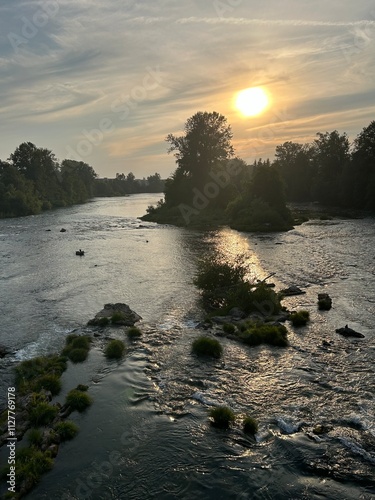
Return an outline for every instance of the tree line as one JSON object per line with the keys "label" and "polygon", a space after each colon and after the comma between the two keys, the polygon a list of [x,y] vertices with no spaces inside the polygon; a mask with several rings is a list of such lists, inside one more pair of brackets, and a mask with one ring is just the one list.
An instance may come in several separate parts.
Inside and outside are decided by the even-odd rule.
{"label": "tree line", "polygon": [[116,174],[116,179],[99,179],[93,168],[85,162],[65,159],[60,164],[51,150],[39,148],[30,142],[25,142],[15,149],[7,161],[0,160],[0,217],[11,217],[35,214],[48,209],[82,203],[95,196],[122,196],[128,194],[143,192],[162,192],[164,185],[159,174],[155,174],[145,179],[140,180],[136,179],[133,173],[126,174]]}
{"label": "tree line", "polygon": [[249,165],[236,156],[232,144],[232,130],[225,117],[215,112],[199,112],[187,120],[183,136],[168,135],[169,151],[175,155],[177,168],[165,185],[165,198],[155,207],[149,207],[145,220],[174,223],[180,225],[210,225],[214,223],[224,223],[241,230],[287,230],[294,223],[286,201],[305,202],[315,201],[328,205],[371,210],[375,210],[375,120],[361,132],[351,145],[346,133],[341,134],[336,130],[332,132],[318,133],[316,139],[310,144],[287,142],[276,147],[275,161],[260,159]]}

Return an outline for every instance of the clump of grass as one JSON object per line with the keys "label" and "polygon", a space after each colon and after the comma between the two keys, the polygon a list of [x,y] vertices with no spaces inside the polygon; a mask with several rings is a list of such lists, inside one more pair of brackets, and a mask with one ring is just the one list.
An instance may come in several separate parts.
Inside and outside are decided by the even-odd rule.
{"label": "clump of grass", "polygon": [[110,359],[120,359],[123,355],[125,350],[125,346],[123,342],[119,340],[113,340],[108,343],[108,344],[105,349],[105,356]]}
{"label": "clump of grass", "polygon": [[110,322],[110,321],[108,317],[103,317],[98,320],[97,321],[97,325],[101,327],[103,327],[107,326]]}
{"label": "clump of grass", "polygon": [[266,344],[274,346],[283,347],[288,346],[287,333],[287,329],[282,325],[275,325],[261,324],[251,326],[240,334],[239,339],[244,343],[251,346],[257,346],[262,344]]}
{"label": "clump of grass", "polygon": [[243,423],[243,429],[245,433],[253,435],[258,431],[258,422],[252,417],[248,416],[244,418]]}
{"label": "clump of grass", "polygon": [[235,416],[232,410],[228,407],[224,406],[219,406],[221,407],[216,407],[210,410],[210,416],[213,420],[213,424],[218,427],[223,428],[228,428],[231,423],[235,421]]}
{"label": "clump of grass", "polygon": [[220,358],[222,354],[223,349],[219,341],[215,339],[205,336],[201,336],[194,340],[192,347],[192,352],[199,356],[210,356],[216,358]]}
{"label": "clump of grass", "polygon": [[50,424],[56,417],[58,413],[59,409],[55,406],[50,405],[46,402],[40,402],[31,407],[29,411],[29,419],[31,424],[36,427]]}
{"label": "clump of grass", "polygon": [[20,449],[16,454],[16,463],[15,465],[17,473],[17,482],[16,489],[26,480],[30,488],[36,485],[39,481],[42,475],[52,469],[53,465],[53,461],[49,453],[50,452],[43,452],[34,447],[28,447]]}
{"label": "clump of grass", "polygon": [[225,323],[223,326],[223,331],[228,334],[234,334],[236,330],[236,326],[231,323]]}
{"label": "clump of grass", "polygon": [[55,375],[58,379],[66,369],[67,365],[66,359],[62,356],[54,356],[38,357],[21,362],[15,369],[15,382],[19,393],[23,394],[34,391],[34,386],[36,379],[50,375]]}
{"label": "clump of grass", "polygon": [[30,444],[30,445],[38,447],[41,445],[43,438],[43,434],[41,430],[37,428],[31,428],[29,432],[27,437]]}
{"label": "clump of grass", "polygon": [[318,306],[319,310],[330,310],[332,307],[332,301],[331,297],[327,294],[325,293],[321,293],[323,294],[318,294]]}
{"label": "clump of grass", "polygon": [[66,404],[73,410],[77,411],[82,412],[92,404],[92,398],[85,392],[80,391],[76,389],[72,389],[68,394],[66,398]]}
{"label": "clump of grass", "polygon": [[301,311],[294,312],[290,315],[290,319],[293,325],[297,327],[306,325],[310,318],[309,312],[305,310],[299,310]]}
{"label": "clump of grass", "polygon": [[90,349],[91,343],[91,338],[88,336],[80,336],[75,334],[71,334],[66,337],[66,346],[63,351],[63,355],[65,355],[74,363],[82,362],[86,360]]}
{"label": "clump of grass", "polygon": [[129,338],[134,339],[132,338],[137,338],[141,337],[142,333],[140,329],[136,327],[131,327],[127,330],[127,334]]}
{"label": "clump of grass", "polygon": [[55,425],[54,429],[60,437],[61,440],[64,441],[72,439],[75,437],[79,430],[79,428],[73,421],[67,420],[65,421],[59,422]]}
{"label": "clump of grass", "polygon": [[122,313],[118,312],[116,312],[112,315],[111,320],[112,324],[120,324],[124,321],[125,317]]}
{"label": "clump of grass", "polygon": [[49,391],[54,395],[58,395],[61,390],[61,381],[59,375],[52,374],[48,374],[37,378],[33,383],[32,387],[34,391],[39,392],[43,389]]}

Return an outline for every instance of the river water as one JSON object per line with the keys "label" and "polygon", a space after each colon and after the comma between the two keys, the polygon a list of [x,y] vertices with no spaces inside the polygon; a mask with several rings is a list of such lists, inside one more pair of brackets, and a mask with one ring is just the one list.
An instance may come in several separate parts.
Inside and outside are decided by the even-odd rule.
{"label": "river water", "polygon": [[[67,334],[73,331],[92,333],[86,324],[107,302],[125,302],[141,316],[142,339],[130,343],[121,329],[108,329],[103,335],[124,339],[129,346],[122,362],[108,362],[103,355],[104,337],[97,337],[85,364],[71,365],[63,377],[63,391],[56,399],[62,403],[67,392],[79,383],[88,383],[94,403],[86,413],[72,416],[81,428],[77,438],[60,446],[54,469],[43,477],[42,481],[27,497],[31,499],[246,499],[375,499],[374,363],[375,359],[375,219],[310,221],[287,233],[257,235],[241,233],[224,228],[213,232],[200,232],[142,222],[137,218],[161,196],[144,194],[122,198],[96,199],[84,205],[44,213],[36,216],[0,221],[0,304],[2,313],[0,342],[12,352],[0,361],[2,407],[14,364],[24,359],[61,350]],[[271,273],[278,289],[294,284],[306,289],[306,294],[284,300],[288,309],[303,308],[310,311],[311,324],[296,330],[288,323],[290,347],[283,349],[263,346],[251,348],[221,338],[225,356],[220,361],[200,362],[190,354],[191,343],[201,332],[194,327],[205,314],[199,309],[199,296],[193,282],[197,258],[210,248],[231,256],[247,252],[255,278],[263,279]],[[216,404],[228,404],[238,416],[235,425],[227,432],[211,427],[207,411]],[[252,415],[260,422],[255,440],[241,433],[241,416]],[[317,311],[317,293],[328,292],[334,301],[331,312]],[[334,332],[346,324],[365,335],[364,339],[346,339]],[[317,435],[313,431],[317,425],[325,426],[325,433]],[[84,257],[74,256],[79,247],[86,251]]]}

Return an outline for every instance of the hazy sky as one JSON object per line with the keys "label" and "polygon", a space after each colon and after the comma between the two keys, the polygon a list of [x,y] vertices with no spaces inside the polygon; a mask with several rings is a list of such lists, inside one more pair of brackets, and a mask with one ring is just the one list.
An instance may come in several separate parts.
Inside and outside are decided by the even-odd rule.
{"label": "hazy sky", "polygon": [[[93,166],[100,176],[114,176],[116,172],[134,172],[137,178],[159,171],[165,178],[175,169],[174,157],[167,154],[167,133],[181,134],[186,119],[198,111],[216,111],[225,115],[232,127],[237,155],[248,161],[258,158],[273,157],[275,146],[288,140],[310,142],[318,131],[346,131],[352,139],[375,118],[375,6],[373,0],[292,0],[288,1],[222,0],[141,0],[2,0],[0,6],[0,37],[1,127],[0,158],[5,160],[21,142],[29,141],[52,150],[60,160],[66,158],[81,159]],[[272,104],[264,114],[251,118],[242,116],[234,107],[234,97],[237,91],[253,86],[263,86],[272,98]]]}

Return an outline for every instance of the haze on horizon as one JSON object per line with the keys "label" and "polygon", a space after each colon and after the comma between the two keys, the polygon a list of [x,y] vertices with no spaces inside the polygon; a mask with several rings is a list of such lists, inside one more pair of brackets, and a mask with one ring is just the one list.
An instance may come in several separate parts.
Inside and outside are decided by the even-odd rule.
{"label": "haze on horizon", "polygon": [[[275,146],[286,141],[311,142],[317,132],[337,130],[348,133],[352,140],[375,116],[375,42],[375,7],[370,0],[324,2],[320,0],[310,3],[293,0],[282,3],[271,0],[266,5],[256,1],[226,0],[209,2],[160,0],[130,1],[108,0],[105,4],[96,0],[5,0],[0,7],[1,135],[0,158],[5,161],[21,142],[29,141],[52,150],[60,160],[67,158],[82,160],[90,164],[100,176],[113,177],[116,173],[133,171],[137,178],[157,172],[166,178],[175,168],[174,157],[168,155],[164,139],[169,133],[180,134],[187,119],[198,111],[216,111],[226,116],[234,134],[233,142],[237,155],[249,162],[260,157],[273,157]],[[263,87],[270,97],[270,105],[257,116],[243,116],[235,106],[237,92],[250,87]]]}

